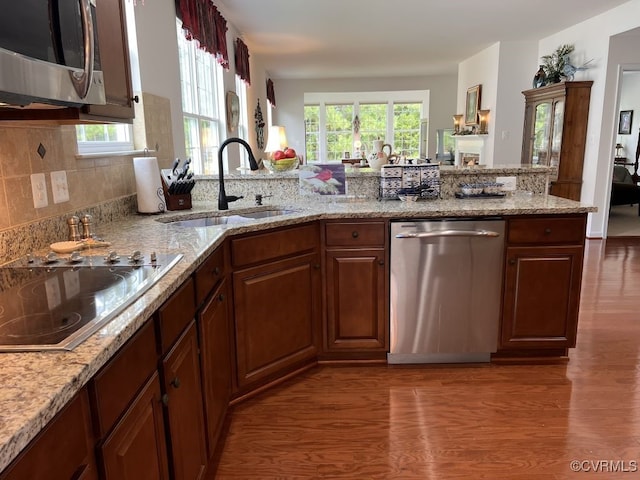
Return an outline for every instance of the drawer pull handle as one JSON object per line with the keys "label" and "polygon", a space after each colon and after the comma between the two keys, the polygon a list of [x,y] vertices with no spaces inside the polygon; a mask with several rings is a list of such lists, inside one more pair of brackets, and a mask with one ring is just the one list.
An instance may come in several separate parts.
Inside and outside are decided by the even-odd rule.
{"label": "drawer pull handle", "polygon": [[314,264],[313,267],[315,269],[320,269],[320,264]]}
{"label": "drawer pull handle", "polygon": [[354,238],[358,238],[359,237],[359,233],[357,231],[353,231],[352,233],[352,237]]}
{"label": "drawer pull handle", "polygon": [[164,406],[168,406],[169,400],[169,395],[165,393],[165,394],[162,395],[161,400],[161,401]]}
{"label": "drawer pull handle", "polygon": [[546,228],[544,231],[545,235],[547,235],[551,234],[551,228]]}
{"label": "drawer pull handle", "polygon": [[385,264],[384,259],[382,259],[378,261],[378,263],[381,267],[382,266]]}
{"label": "drawer pull handle", "polygon": [[176,377],[169,383],[175,388],[179,388],[181,384],[179,379],[180,378]]}
{"label": "drawer pull handle", "polygon": [[225,298],[224,294],[220,294],[218,298],[219,302],[223,302],[225,299]]}
{"label": "drawer pull handle", "polygon": [[219,266],[218,268],[217,265],[213,270],[214,275],[216,275],[216,276],[220,275],[221,270]]}
{"label": "drawer pull handle", "polygon": [[509,259],[508,263],[511,265],[515,265],[516,263],[516,259],[510,258],[512,259]]}

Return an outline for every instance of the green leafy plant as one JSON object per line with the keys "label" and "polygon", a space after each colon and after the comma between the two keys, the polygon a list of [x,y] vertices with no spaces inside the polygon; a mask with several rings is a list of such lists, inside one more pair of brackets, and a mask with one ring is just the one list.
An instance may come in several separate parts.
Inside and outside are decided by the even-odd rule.
{"label": "green leafy plant", "polygon": [[575,47],[574,45],[565,44],[559,47],[551,54],[542,56],[541,58],[543,67],[546,74],[547,83],[556,83],[560,82],[565,64],[565,56],[568,55],[574,51]]}

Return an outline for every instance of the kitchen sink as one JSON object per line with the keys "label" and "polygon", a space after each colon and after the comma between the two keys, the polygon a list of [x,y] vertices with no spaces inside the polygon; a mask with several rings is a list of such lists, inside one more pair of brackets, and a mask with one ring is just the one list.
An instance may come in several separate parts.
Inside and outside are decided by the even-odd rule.
{"label": "kitchen sink", "polygon": [[295,210],[283,209],[270,209],[268,210],[263,210],[254,212],[242,213],[241,212],[240,216],[248,218],[255,219],[265,218],[295,213]]}
{"label": "kitchen sink", "polygon": [[293,213],[297,212],[295,210],[274,208],[261,210],[242,212],[231,215],[207,214],[206,216],[186,218],[182,217],[176,217],[168,219],[157,219],[163,223],[169,223],[173,225],[185,227],[204,227],[224,225],[242,224],[253,220],[274,217]]}

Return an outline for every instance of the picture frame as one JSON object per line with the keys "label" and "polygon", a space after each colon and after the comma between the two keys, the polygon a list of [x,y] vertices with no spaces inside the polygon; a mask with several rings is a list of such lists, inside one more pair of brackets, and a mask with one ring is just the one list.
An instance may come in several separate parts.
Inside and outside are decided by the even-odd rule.
{"label": "picture frame", "polygon": [[227,91],[226,96],[226,105],[227,129],[229,133],[235,132],[238,126],[239,120],[239,99],[236,93],[232,91]]}
{"label": "picture frame", "polygon": [[625,110],[620,112],[618,134],[625,134],[623,135],[631,134],[632,121],[633,117],[633,110]]}
{"label": "picture frame", "polygon": [[481,85],[476,85],[467,89],[464,121],[465,119],[465,125],[479,125],[478,116],[478,111],[480,107],[481,93]]}

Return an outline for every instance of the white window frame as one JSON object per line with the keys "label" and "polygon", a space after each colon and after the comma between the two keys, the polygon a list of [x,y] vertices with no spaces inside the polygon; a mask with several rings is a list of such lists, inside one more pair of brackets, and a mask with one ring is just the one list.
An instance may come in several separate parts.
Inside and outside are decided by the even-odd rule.
{"label": "white window frame", "polygon": [[[208,121],[214,126],[213,139],[215,143],[209,147],[217,160],[217,152],[223,137],[223,130],[226,124],[224,118],[225,113],[224,90],[224,85],[222,67],[215,59],[214,55],[211,55],[213,89],[211,96],[215,98],[215,107],[213,110],[213,117],[202,115],[198,113],[185,112],[184,106],[181,99],[181,105],[183,121],[188,118],[196,121],[199,125],[202,120]],[[196,55],[189,55],[189,67],[192,79],[190,91],[190,94],[196,104],[199,101],[196,64]],[[181,49],[181,45],[189,46],[190,53],[196,53],[197,46],[194,41],[183,40],[184,35],[180,20],[176,18],[176,33],[178,41],[178,48]],[[192,159],[191,167],[196,174],[204,174],[204,166],[199,159]],[[205,147],[199,127],[197,133],[197,137],[201,153]],[[218,163],[214,160],[211,170],[206,174],[218,175]],[[228,171],[228,162],[226,156],[223,159],[223,169]],[[185,88],[185,82],[181,82],[181,88]],[[210,55],[203,51],[198,52],[206,55]],[[196,109],[202,110],[197,104]],[[187,141],[185,134],[185,142]]]}
{"label": "white window frame", "polygon": [[327,104],[346,103],[352,103],[354,106],[354,116],[359,114],[359,103],[387,103],[387,129],[385,140],[393,139],[393,103],[422,103],[421,118],[428,118],[430,93],[430,90],[409,90],[405,91],[387,91],[365,92],[310,92],[304,94],[304,105],[319,105],[319,119],[320,125],[319,140],[319,159],[327,158],[326,145],[326,122],[325,107]]}

